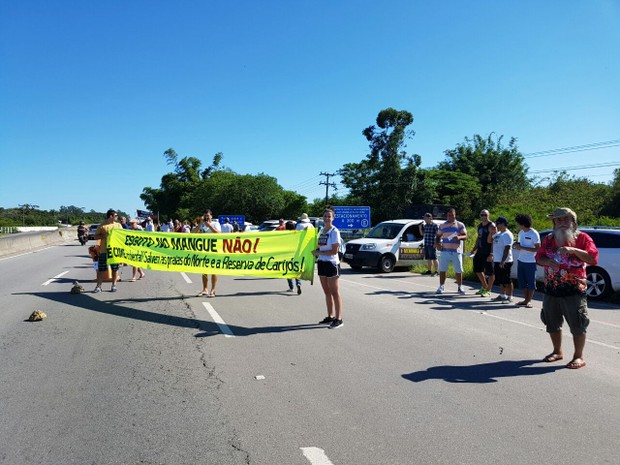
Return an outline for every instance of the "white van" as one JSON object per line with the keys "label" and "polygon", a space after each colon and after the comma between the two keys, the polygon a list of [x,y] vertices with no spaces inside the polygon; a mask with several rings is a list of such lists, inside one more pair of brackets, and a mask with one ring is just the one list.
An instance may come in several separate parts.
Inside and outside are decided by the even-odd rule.
{"label": "white van", "polygon": [[[375,226],[364,238],[352,240],[346,243],[346,247],[343,259],[352,269],[359,270],[364,266],[373,267],[383,272],[390,272],[396,267],[407,267],[417,264],[424,263],[423,248],[423,238],[419,226],[424,223],[424,219],[396,219],[382,222]],[[442,224],[445,220],[432,220],[436,225]]]}

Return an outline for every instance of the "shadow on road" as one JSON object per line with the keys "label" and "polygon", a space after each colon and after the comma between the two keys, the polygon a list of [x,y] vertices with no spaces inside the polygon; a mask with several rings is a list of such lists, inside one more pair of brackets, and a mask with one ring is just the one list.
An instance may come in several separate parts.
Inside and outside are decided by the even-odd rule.
{"label": "shadow on road", "polygon": [[[548,374],[564,368],[564,364],[556,365],[550,365],[540,360],[521,360],[517,361],[503,361],[465,366],[448,365],[432,367],[425,370],[402,375],[403,378],[413,382],[418,382],[435,379],[453,383],[495,383],[501,378],[520,376],[530,376]],[[544,366],[530,366],[539,363],[544,363]]]}
{"label": "shadow on road", "polygon": [[[197,337],[205,337],[223,334],[215,322],[194,319],[186,317],[155,312],[133,308],[127,305],[132,302],[148,302],[154,300],[183,301],[185,296],[122,299],[106,301],[101,301],[88,294],[81,294],[73,295],[67,292],[33,292],[31,293],[16,293],[12,295],[29,295],[71,306],[79,309],[101,313],[134,320],[179,327],[194,328],[203,332],[194,335]],[[325,329],[326,325],[310,324],[278,326],[246,327],[227,324],[235,336],[249,336],[257,334],[276,333],[313,329]]]}
{"label": "shadow on road", "polygon": [[[481,297],[473,294],[460,295],[456,293],[444,294],[438,295],[433,292],[423,291],[414,292],[408,291],[399,291],[380,290],[367,293],[365,295],[391,295],[401,299],[416,299],[416,305],[425,305],[434,310],[475,310],[479,311],[500,310],[506,310],[520,308],[527,312],[525,308],[516,306],[516,303],[505,304],[492,301],[488,298]],[[520,299],[515,298],[515,302]]]}

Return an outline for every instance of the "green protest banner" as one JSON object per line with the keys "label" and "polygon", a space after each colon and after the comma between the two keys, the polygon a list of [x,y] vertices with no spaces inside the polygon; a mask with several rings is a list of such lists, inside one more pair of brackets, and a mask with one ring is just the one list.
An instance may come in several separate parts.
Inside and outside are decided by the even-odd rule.
{"label": "green protest banner", "polygon": [[118,229],[111,230],[107,240],[108,263],[113,264],[123,263],[147,269],[190,273],[289,278],[313,279],[315,259],[311,252],[316,248],[317,242],[316,230],[312,228],[302,230],[249,233],[196,234],[152,232],[137,230]]}

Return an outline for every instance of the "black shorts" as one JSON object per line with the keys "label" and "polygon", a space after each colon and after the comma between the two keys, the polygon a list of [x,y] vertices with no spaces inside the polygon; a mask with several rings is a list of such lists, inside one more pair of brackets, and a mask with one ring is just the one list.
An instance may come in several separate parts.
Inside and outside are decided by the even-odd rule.
{"label": "black shorts", "polygon": [[493,276],[494,272],[493,262],[487,261],[488,256],[489,258],[490,253],[476,253],[473,258],[473,271],[476,273],[483,273],[488,276]]}
{"label": "black shorts", "polygon": [[335,265],[334,263],[327,261],[318,261],[317,263],[318,275],[324,277],[331,278],[335,277],[339,277],[340,271],[340,265]]}
{"label": "black shorts", "polygon": [[436,250],[434,246],[424,246],[424,258],[427,260],[435,260],[437,259],[437,255]]}
{"label": "black shorts", "polygon": [[495,279],[494,283],[498,285],[509,285],[511,282],[510,273],[511,275],[511,270],[513,263],[509,262],[504,263],[504,268],[500,267],[500,262],[494,262]]}

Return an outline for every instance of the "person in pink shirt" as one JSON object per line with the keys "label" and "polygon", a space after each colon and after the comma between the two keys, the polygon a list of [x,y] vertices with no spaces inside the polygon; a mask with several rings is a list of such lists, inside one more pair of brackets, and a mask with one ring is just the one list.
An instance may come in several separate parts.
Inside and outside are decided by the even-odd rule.
{"label": "person in pink shirt", "polygon": [[576,213],[569,208],[557,208],[547,217],[553,220],[553,231],[544,238],[535,256],[537,264],[544,267],[544,287],[543,308],[541,312],[541,319],[546,326],[546,330],[550,335],[554,351],[544,358],[545,363],[563,360],[562,339],[562,324],[565,319],[573,336],[574,354],[566,368],[577,369],[586,365],[583,355],[586,339],[586,330],[589,324],[586,293],[586,266],[598,264],[598,251],[592,239],[588,234],[578,231]]}

